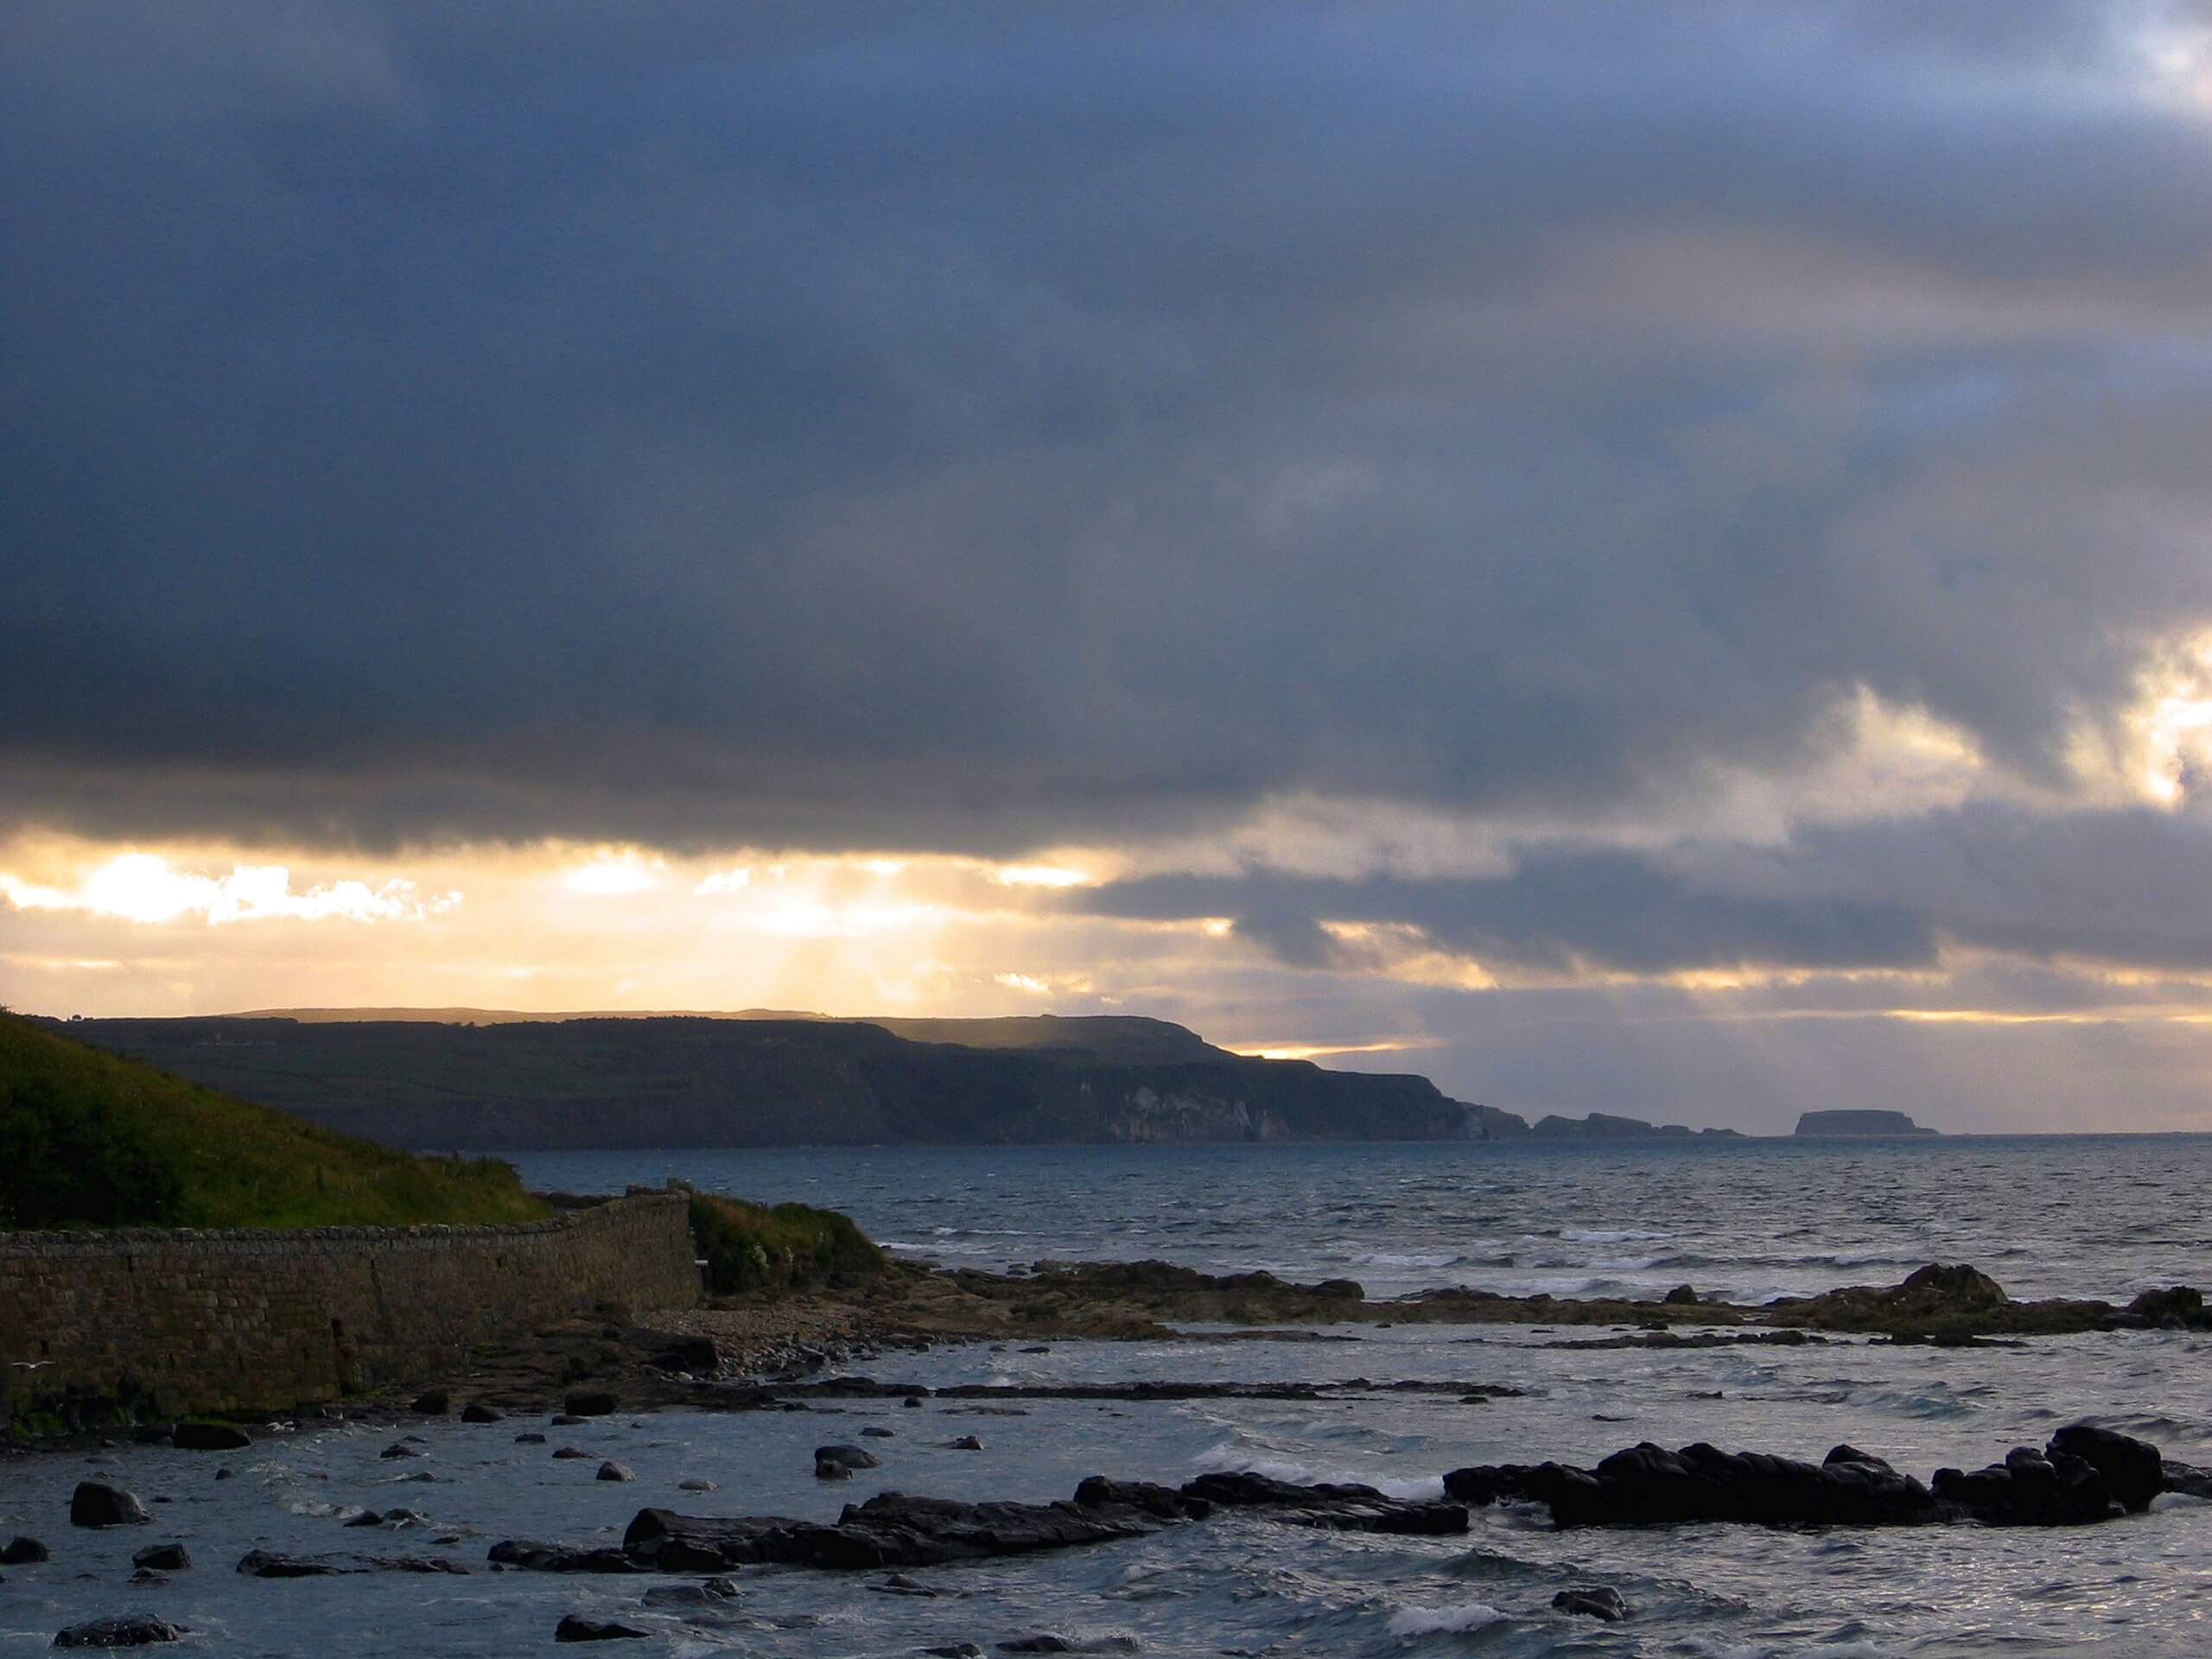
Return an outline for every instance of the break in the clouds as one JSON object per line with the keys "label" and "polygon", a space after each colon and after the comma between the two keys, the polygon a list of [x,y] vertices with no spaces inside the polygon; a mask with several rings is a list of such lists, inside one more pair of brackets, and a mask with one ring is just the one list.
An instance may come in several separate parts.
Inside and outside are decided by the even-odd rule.
{"label": "break in the clouds", "polygon": [[[852,854],[1078,870],[1081,882],[991,880],[994,943],[933,981],[946,1000],[1113,995],[1285,1047],[1421,1040],[1464,1093],[1547,1092],[1587,1109],[1655,1074],[1619,986],[1698,976],[1928,985],[2003,1013],[2005,963],[2057,975],[2082,1007],[2114,976],[2212,974],[2201,907],[2212,873],[2198,785],[2212,747],[2212,18],[2178,4],[737,6],[29,3],[0,16],[0,836],[75,838],[91,861],[207,849],[194,876],[355,860],[372,899],[562,846],[619,849],[562,875],[563,903],[757,903],[753,861]],[[1556,1071],[1507,1064],[1498,1018],[1535,984],[1611,986]],[[1680,1053],[1684,1092],[1752,1086],[1717,1058],[1749,1024],[1713,1009]],[[1058,957],[1106,938],[1176,941],[1100,973]],[[0,938],[79,917],[9,891]],[[48,939],[22,961],[128,960]],[[944,895],[883,898],[911,923]],[[1609,1080],[1560,1081],[1618,1048]]]}

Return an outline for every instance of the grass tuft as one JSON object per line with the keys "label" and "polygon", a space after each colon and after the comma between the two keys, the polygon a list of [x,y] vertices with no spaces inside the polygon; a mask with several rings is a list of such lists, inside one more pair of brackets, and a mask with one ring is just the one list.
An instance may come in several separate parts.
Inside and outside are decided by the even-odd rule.
{"label": "grass tuft", "polygon": [[791,1202],[772,1207],[738,1199],[696,1193],[690,1197],[691,1227],[700,1256],[706,1262],[705,1283],[709,1294],[780,1293],[818,1284],[834,1276],[874,1277],[889,1271],[886,1254],[845,1215]]}

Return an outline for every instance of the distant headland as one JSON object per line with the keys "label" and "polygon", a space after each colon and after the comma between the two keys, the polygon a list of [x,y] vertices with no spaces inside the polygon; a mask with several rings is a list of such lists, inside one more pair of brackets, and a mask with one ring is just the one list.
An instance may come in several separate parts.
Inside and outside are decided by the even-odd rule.
{"label": "distant headland", "polygon": [[1808,1138],[1864,1138],[1938,1135],[1939,1130],[1917,1125],[1909,1115],[1896,1110],[1859,1109],[1816,1110],[1802,1113],[1795,1129],[1795,1136]]}

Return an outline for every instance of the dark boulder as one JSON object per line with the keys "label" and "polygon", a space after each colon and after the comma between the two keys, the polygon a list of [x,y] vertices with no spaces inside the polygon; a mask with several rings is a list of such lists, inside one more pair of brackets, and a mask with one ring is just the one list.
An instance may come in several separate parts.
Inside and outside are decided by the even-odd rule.
{"label": "dark boulder", "polygon": [[604,1416],[613,1414],[617,1408],[616,1395],[606,1390],[578,1390],[569,1392],[564,1398],[564,1414],[576,1417]]}
{"label": "dark boulder", "polygon": [[1156,1483],[1114,1481],[1102,1476],[1090,1476],[1079,1484],[1073,1500],[1080,1506],[1089,1509],[1131,1507],[1166,1521],[1204,1519],[1213,1512],[1212,1502]]}
{"label": "dark boulder", "polygon": [[150,1615],[135,1614],[100,1618],[65,1628],[54,1637],[52,1645],[57,1648],[116,1648],[176,1642],[189,1632],[165,1620]]}
{"label": "dark boulder", "polygon": [[149,1522],[151,1517],[137,1497],[129,1492],[99,1482],[80,1482],[73,1492],[68,1519],[73,1525],[91,1528]]}
{"label": "dark boulder", "polygon": [[869,1425],[862,1427],[859,1432],[863,1438],[873,1438],[887,1439],[895,1437],[895,1432],[887,1427],[878,1425]]}
{"label": "dark boulder", "polygon": [[584,1548],[521,1540],[504,1540],[492,1546],[487,1558],[492,1563],[538,1572],[616,1574],[634,1573],[647,1571],[620,1549],[607,1547]]}
{"label": "dark boulder", "polygon": [[478,1401],[465,1407],[461,1413],[461,1421],[470,1424],[488,1424],[502,1421],[503,1414],[494,1408]]}
{"label": "dark boulder", "polygon": [[423,1393],[410,1402],[410,1409],[419,1414],[430,1415],[444,1415],[450,1408],[450,1395],[445,1389],[435,1389]]}
{"label": "dark boulder", "polygon": [[595,1473],[595,1479],[604,1482],[630,1482],[635,1479],[634,1472],[626,1465],[613,1460],[607,1460],[601,1463]]}
{"label": "dark boulder", "polygon": [[403,1441],[396,1442],[384,1449],[379,1454],[381,1459],[392,1459],[418,1458],[425,1455],[417,1448]]}
{"label": "dark boulder", "polygon": [[2125,1312],[2150,1326],[2171,1329],[2202,1328],[2209,1322],[2202,1293],[2193,1287],[2178,1286],[2146,1291],[2138,1295]]}
{"label": "dark boulder", "polygon": [[942,1444],[944,1448],[979,1452],[984,1449],[983,1445],[979,1437],[970,1434],[956,1437]]}
{"label": "dark boulder", "polygon": [[590,1454],[581,1448],[570,1446],[565,1446],[555,1450],[550,1455],[555,1460],[570,1460],[588,1459]]}
{"label": "dark boulder", "polygon": [[1994,1527],[2050,1527],[2088,1524],[2106,1519],[2120,1510],[2101,1475],[2085,1459],[2063,1452],[2052,1459],[2030,1447],[2016,1447],[2003,1461],[1972,1473],[1948,1468],[1936,1471],[1931,1484],[1935,1495],[1945,1503],[1955,1505],[1970,1519]]}
{"label": "dark boulder", "polygon": [[849,1444],[834,1444],[816,1447],[813,1456],[817,1465],[825,1462],[842,1464],[853,1470],[872,1469],[880,1466],[880,1460],[865,1449]]}
{"label": "dark boulder", "polygon": [[172,1433],[172,1443],[180,1449],[200,1451],[245,1450],[252,1444],[251,1438],[242,1428],[226,1423],[185,1421],[176,1424]]}
{"label": "dark boulder", "polygon": [[1568,1614],[1592,1617],[1608,1623],[1623,1621],[1629,1617],[1630,1610],[1620,1592],[1611,1586],[1567,1588],[1554,1594],[1551,1605],[1556,1610]]}
{"label": "dark boulder", "polygon": [[2167,1486],[2162,1452],[2152,1445],[2108,1429],[2083,1422],[2060,1428],[2049,1443],[2044,1455],[2055,1465],[2069,1455],[2089,1464],[2101,1477],[2113,1497],[2131,1512],[2143,1512]]}
{"label": "dark boulder", "polygon": [[1926,1524],[1944,1518],[1929,1490],[1878,1459],[1843,1446],[1821,1465],[1759,1453],[1730,1453],[1702,1442],[1672,1452],[1648,1442],[1612,1454],[1591,1471],[1558,1464],[1481,1466],[1452,1471],[1445,1477],[1447,1493],[1465,1502],[1532,1501],[1548,1505],[1558,1527],[1729,1522],[1777,1526]]}
{"label": "dark boulder", "polygon": [[1218,1509],[1258,1510],[1270,1519],[1292,1524],[1339,1530],[1418,1535],[1445,1535],[1466,1532],[1470,1524],[1467,1507],[1459,1502],[1400,1500],[1389,1497],[1375,1488],[1356,1484],[1300,1485],[1251,1472],[1203,1474],[1180,1489],[1180,1497],[1201,1500]]}
{"label": "dark boulder", "polygon": [[50,1560],[50,1552],[41,1541],[24,1535],[16,1535],[3,1548],[0,1548],[0,1566],[16,1566],[41,1563]]}
{"label": "dark boulder", "polygon": [[514,1444],[541,1445],[547,1443],[548,1437],[544,1433],[538,1431],[524,1431],[517,1434],[514,1438]]}
{"label": "dark boulder", "polygon": [[242,1574],[265,1579],[289,1579],[328,1576],[350,1576],[379,1573],[467,1575],[468,1569],[449,1560],[437,1557],[377,1556],[347,1554],[292,1555],[256,1548],[240,1559],[236,1570]]}
{"label": "dark boulder", "polygon": [[852,1478],[854,1471],[851,1466],[841,1461],[828,1459],[817,1459],[814,1470],[815,1478],[821,1480],[849,1480]]}
{"label": "dark boulder", "polygon": [[620,1639],[644,1639],[649,1632],[618,1622],[588,1618],[575,1613],[563,1616],[556,1628],[554,1640],[562,1643],[590,1642]]}
{"label": "dark boulder", "polygon": [[192,1564],[188,1551],[181,1542],[171,1542],[148,1547],[136,1553],[132,1558],[134,1567],[157,1572],[174,1572],[189,1569]]}
{"label": "dark boulder", "polygon": [[1663,1305],[1678,1306],[1693,1306],[1698,1304],[1700,1297],[1694,1287],[1686,1283],[1673,1287],[1668,1291],[1661,1300]]}

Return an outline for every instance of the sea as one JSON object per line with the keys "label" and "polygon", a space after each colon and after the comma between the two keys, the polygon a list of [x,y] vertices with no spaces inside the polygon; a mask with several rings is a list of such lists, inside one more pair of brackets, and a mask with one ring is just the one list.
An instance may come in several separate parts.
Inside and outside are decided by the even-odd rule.
{"label": "sea", "polygon": [[[1603,1329],[1412,1325],[1325,1329],[1288,1341],[1202,1330],[1179,1342],[975,1344],[859,1358],[842,1369],[914,1385],[1120,1381],[1363,1382],[1318,1400],[946,1402],[839,1402],[822,1412],[622,1414],[554,1430],[537,1421],[422,1426],[419,1459],[385,1459],[391,1426],[305,1424],[267,1433],[217,1482],[218,1456],[130,1446],[0,1462],[0,1536],[29,1532],[54,1548],[51,1563],[0,1570],[0,1654],[44,1650],[61,1625],[107,1613],[155,1611],[191,1631],[180,1649],[232,1655],[501,1655],[545,1651],[564,1612],[618,1620],[649,1632],[640,1653],[901,1656],[972,1643],[987,1656],[1042,1636],[1067,1651],[1166,1656],[1694,1656],[1694,1659],[2212,1652],[2212,1505],[2169,1495],[2142,1516],[2079,1530],[1772,1531],[1722,1526],[1560,1533],[1525,1510],[1481,1510],[1463,1538],[1372,1538],[1224,1518],[1108,1546],[912,1573],[918,1594],[886,1588],[883,1577],[766,1569],[740,1574],[741,1599],[711,1615],[642,1605],[650,1580],[488,1572],[484,1551],[508,1535],[608,1543],[642,1505],[823,1519],[877,1491],[1034,1501],[1066,1497],[1086,1474],[1176,1482],[1210,1469],[1369,1483],[1399,1496],[1437,1495],[1444,1471],[1471,1463],[1598,1459],[1643,1440],[1820,1457],[1846,1440],[1923,1477],[1944,1464],[1974,1468],[2082,1419],[2139,1435],[2185,1461],[2212,1464],[2212,1339],[2190,1332],[2118,1332],[1956,1350],[1845,1337],[1796,1347],[1588,1348]],[[2212,1281],[2212,1136],[2072,1136],[1878,1141],[632,1152],[516,1154],[532,1186],[587,1192],[679,1178],[706,1190],[837,1207],[911,1260],[1001,1269],[1043,1261],[1158,1258],[1208,1270],[1357,1279],[1376,1296],[1456,1284],[1523,1294],[1655,1297],[1680,1284],[1740,1301],[1898,1280],[1924,1262],[1972,1262],[2018,1295],[2127,1298],[2144,1287]],[[473,1568],[467,1577],[240,1578],[232,1567],[252,1548],[447,1555]],[[89,1534],[63,1523],[70,1486],[87,1476],[118,1481],[154,1505],[155,1526]],[[834,1485],[814,1479],[811,1448],[870,1427],[883,1465]],[[130,1585],[130,1553],[169,1537],[187,1542],[195,1565],[157,1585]],[[1554,1610],[1560,1589],[1613,1586],[1632,1611],[1615,1625]],[[1484,1402],[1389,1386],[1410,1380],[1518,1389]],[[397,1529],[343,1528],[359,1510],[401,1506],[425,1518]],[[590,1454],[556,1462],[525,1428]],[[634,1482],[595,1481],[601,1458],[627,1465]]]}

